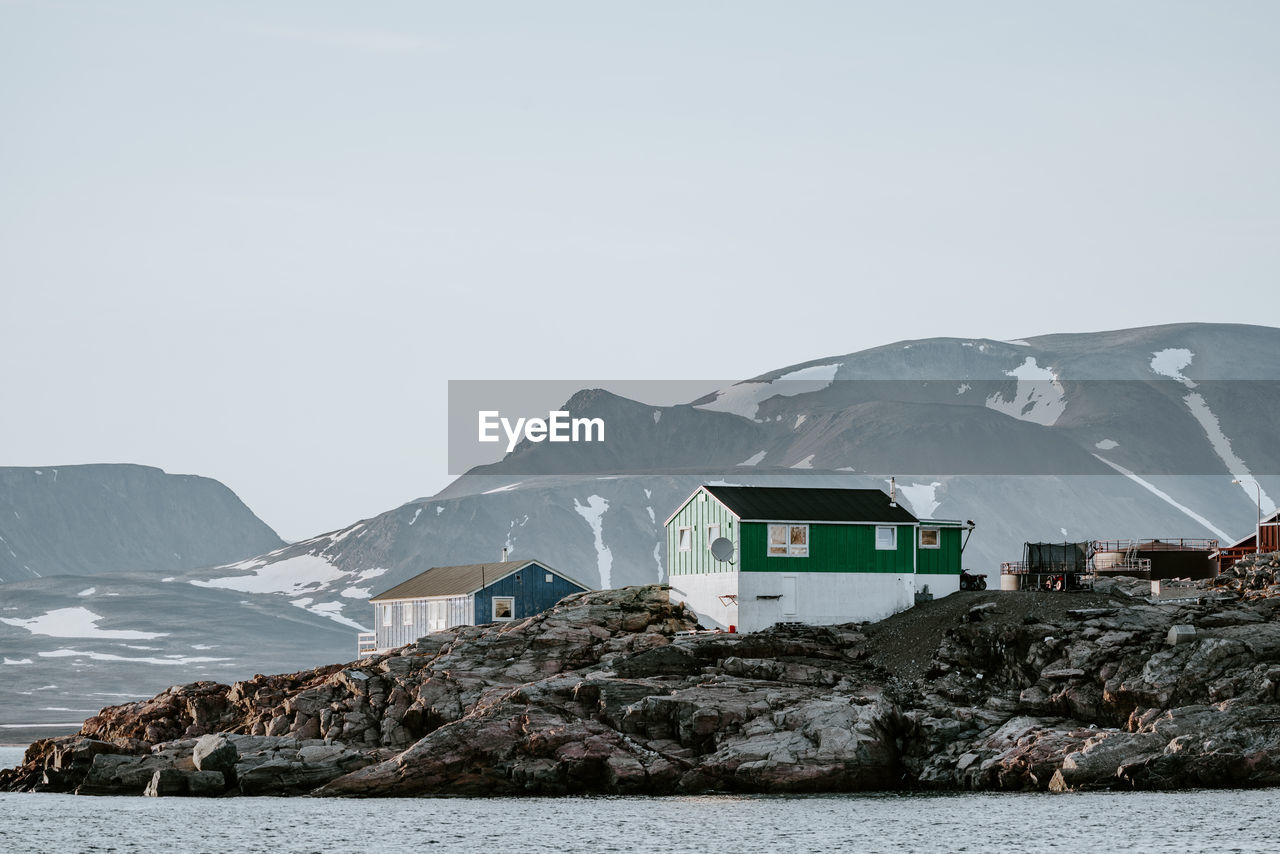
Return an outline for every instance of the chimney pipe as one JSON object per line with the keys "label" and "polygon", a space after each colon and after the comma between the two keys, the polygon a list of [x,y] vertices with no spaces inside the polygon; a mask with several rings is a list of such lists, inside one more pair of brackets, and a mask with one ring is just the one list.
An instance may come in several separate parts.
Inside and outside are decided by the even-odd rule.
{"label": "chimney pipe", "polygon": [[890,483],[890,507],[897,507],[896,496],[896,478],[891,476]]}
{"label": "chimney pipe", "polygon": [[504,546],[501,551],[501,562],[506,562],[508,558],[508,548]]}

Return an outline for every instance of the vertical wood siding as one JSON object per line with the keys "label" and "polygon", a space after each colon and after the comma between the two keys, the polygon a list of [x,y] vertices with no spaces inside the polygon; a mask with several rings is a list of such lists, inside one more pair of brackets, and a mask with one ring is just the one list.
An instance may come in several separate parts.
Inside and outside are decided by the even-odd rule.
{"label": "vertical wood siding", "polygon": [[475,594],[475,619],[477,624],[492,622],[492,599],[496,596],[514,596],[514,615],[517,620],[536,615],[550,608],[566,596],[583,591],[587,589],[566,580],[555,573],[551,573],[551,583],[545,580],[550,571],[544,567],[534,563],[504,578],[489,584]]}
{"label": "vertical wood siding", "polygon": [[875,545],[875,525],[831,523],[809,525],[809,555],[805,557],[771,556],[767,554],[767,523],[742,523],[741,528],[741,549],[739,564],[742,571],[791,573],[806,572],[853,572],[912,573],[914,565],[916,527],[909,525],[897,525],[897,548],[893,550],[876,550]]}
{"label": "vertical wood siding", "polygon": [[[492,600],[494,596],[514,596],[515,619],[523,619],[546,610],[568,595],[587,590],[551,572],[552,582],[545,581],[549,570],[541,565],[533,563],[510,575],[488,585],[473,595],[406,600],[374,604],[376,642],[379,649],[391,649],[411,643],[433,631],[430,620],[432,602],[437,603],[437,610],[442,608],[446,629],[458,625],[492,623]],[[391,609],[391,625],[383,626],[385,609]],[[410,611],[411,623],[404,625],[405,610]]]}
{"label": "vertical wood siding", "polygon": [[[443,608],[446,628],[471,622],[471,610],[470,595],[432,599],[421,599],[374,603],[375,615],[375,638],[378,649],[396,648],[413,642],[431,632],[430,617],[432,601],[439,603],[436,608]],[[391,625],[384,625],[384,616],[388,608],[391,612]],[[411,623],[406,625],[403,618],[407,609],[410,613]]]}
{"label": "vertical wood siding", "polygon": [[[702,501],[696,495],[667,526],[667,563],[669,576],[727,572],[736,570],[738,565],[719,562],[712,557],[707,539],[708,525],[720,524],[719,535],[732,541],[735,547],[739,546],[738,526],[733,516],[724,505],[702,492],[706,497]],[[692,527],[691,551],[681,552],[678,548],[678,532],[680,527]]]}
{"label": "vertical wood siding", "polygon": [[959,575],[961,571],[961,555],[960,550],[962,531],[958,526],[940,526],[922,525],[922,527],[938,527],[940,532],[940,547],[936,549],[919,549],[917,571],[921,574],[950,574]]}

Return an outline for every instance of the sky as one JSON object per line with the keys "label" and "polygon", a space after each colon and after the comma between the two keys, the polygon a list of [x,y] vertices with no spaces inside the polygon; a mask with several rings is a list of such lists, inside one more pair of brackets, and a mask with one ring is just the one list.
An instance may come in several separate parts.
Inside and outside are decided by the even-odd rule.
{"label": "sky", "polygon": [[51,2],[0,0],[0,368],[3,372],[0,466],[129,461],[221,479],[286,539],[301,539],[381,512],[446,486],[447,381],[454,379],[534,380],[741,379],[795,363],[906,339],[942,336],[1009,338],[1188,321],[1269,323],[1280,250],[1280,64],[1274,48],[1280,5],[1273,2],[661,2]]}

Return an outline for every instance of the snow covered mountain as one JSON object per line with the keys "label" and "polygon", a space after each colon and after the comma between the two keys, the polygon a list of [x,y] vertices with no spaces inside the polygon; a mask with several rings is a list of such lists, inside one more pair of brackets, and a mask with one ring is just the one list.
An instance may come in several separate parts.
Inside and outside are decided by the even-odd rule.
{"label": "snow covered mountain", "polygon": [[611,430],[607,444],[520,444],[499,463],[474,470],[432,498],[420,499],[353,526],[219,569],[187,574],[193,583],[252,592],[274,591],[317,613],[367,623],[371,611],[363,599],[430,566],[496,559],[505,546],[513,557],[538,557],[589,583],[606,586],[651,582],[663,578],[662,521],[699,482],[887,487],[887,476],[896,474],[901,496],[919,516],[977,520],[965,565],[995,573],[1001,560],[1018,559],[1023,541],[1164,536],[1235,538],[1251,531],[1255,512],[1253,484],[1231,485],[1233,477],[1260,481],[1264,511],[1280,491],[1280,449],[1273,440],[1280,404],[1280,330],[1257,326],[1184,324],[1100,333],[1046,336],[1023,341],[940,339],[910,341],[779,369],[683,405],[658,408],[599,390],[581,391],[564,406],[576,416],[603,417]]}

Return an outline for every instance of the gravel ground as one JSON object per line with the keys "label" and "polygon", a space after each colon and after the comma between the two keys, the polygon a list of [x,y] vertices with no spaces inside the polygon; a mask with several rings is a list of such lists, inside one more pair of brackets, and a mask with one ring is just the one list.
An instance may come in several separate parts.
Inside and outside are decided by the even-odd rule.
{"label": "gravel ground", "polygon": [[1022,624],[1028,615],[1051,622],[1073,609],[1115,606],[1132,600],[1118,600],[1110,595],[1090,592],[989,591],[961,591],[942,598],[921,603],[910,609],[862,629],[875,649],[869,660],[905,680],[916,681],[922,678],[946,631],[961,624],[963,616],[974,606],[990,602],[996,603],[996,607],[984,613],[983,622],[1003,624]]}

